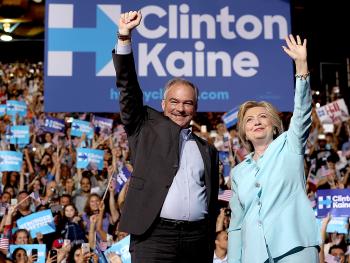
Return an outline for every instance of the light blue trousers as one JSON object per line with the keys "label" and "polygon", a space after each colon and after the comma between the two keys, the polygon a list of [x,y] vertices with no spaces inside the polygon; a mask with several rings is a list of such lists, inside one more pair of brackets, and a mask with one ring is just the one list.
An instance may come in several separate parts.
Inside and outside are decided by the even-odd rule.
{"label": "light blue trousers", "polygon": [[318,251],[316,247],[307,247],[300,251],[286,256],[282,258],[277,260],[270,257],[266,262],[267,263],[319,263],[319,255]]}

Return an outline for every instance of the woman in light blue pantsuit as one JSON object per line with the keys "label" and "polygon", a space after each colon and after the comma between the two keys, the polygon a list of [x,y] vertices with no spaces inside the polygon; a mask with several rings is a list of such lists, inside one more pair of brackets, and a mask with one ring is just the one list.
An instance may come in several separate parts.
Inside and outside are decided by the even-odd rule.
{"label": "woman in light blue pantsuit", "polygon": [[250,153],[240,164],[235,167],[231,177],[233,194],[230,204],[232,215],[229,229],[228,258],[228,263],[318,263],[318,254],[319,236],[313,211],[305,192],[304,157],[304,152],[311,122],[311,95],[307,62],[306,39],[303,43],[298,35],[296,39],[291,35],[286,38],[287,47],[283,47],[284,51],[294,60],[296,68],[296,78],[293,116],[288,130],[283,132],[282,123],[278,113],[270,103],[264,102],[249,101],[241,105],[238,115],[238,133],[243,145]]}

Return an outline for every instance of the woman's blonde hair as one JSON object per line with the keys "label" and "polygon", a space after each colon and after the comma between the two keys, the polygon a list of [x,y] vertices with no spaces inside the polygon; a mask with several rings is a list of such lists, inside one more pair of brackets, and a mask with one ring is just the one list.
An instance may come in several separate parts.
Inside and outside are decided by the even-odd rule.
{"label": "woman's blonde hair", "polygon": [[245,125],[244,118],[247,111],[252,108],[257,107],[263,107],[267,112],[268,116],[270,119],[272,123],[273,129],[273,139],[274,139],[280,135],[283,131],[283,126],[281,118],[279,117],[279,113],[272,104],[269,103],[265,101],[258,102],[256,101],[247,101],[240,106],[238,114],[238,135],[242,145],[249,152],[253,152],[254,150],[253,144],[247,139],[245,131]]}

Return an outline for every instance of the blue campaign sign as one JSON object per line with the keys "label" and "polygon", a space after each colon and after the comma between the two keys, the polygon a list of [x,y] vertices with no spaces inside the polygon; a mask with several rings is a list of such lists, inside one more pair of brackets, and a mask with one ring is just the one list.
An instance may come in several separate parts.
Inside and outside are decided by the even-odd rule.
{"label": "blue campaign sign", "polygon": [[126,166],[123,166],[119,168],[119,172],[118,173],[114,173],[113,176],[114,181],[115,185],[116,192],[120,192],[130,176],[131,176],[131,172],[128,170]]}
{"label": "blue campaign sign", "polygon": [[112,130],[113,123],[113,119],[110,119],[97,116],[93,116],[93,123],[94,127],[99,127],[101,132],[101,133],[106,134],[110,134]]}
{"label": "blue campaign sign", "polygon": [[46,245],[44,244],[31,244],[33,245],[26,244],[23,244],[19,245],[10,245],[9,249],[10,251],[11,256],[17,248],[22,248],[27,251],[26,252],[27,256],[32,255],[32,253],[33,249],[37,249],[38,253],[38,257],[36,262],[39,263],[45,263],[46,255]]}
{"label": "blue campaign sign", "polygon": [[230,175],[231,165],[230,167],[229,156],[229,152],[225,151],[219,151],[219,160],[222,162],[223,166],[223,176],[225,177]]}
{"label": "blue campaign sign", "polygon": [[291,59],[283,52],[284,38],[290,31],[290,1],[270,0],[262,6],[260,0],[238,0],[206,1],[196,0],[180,3],[168,0],[121,1],[107,0],[92,0],[88,1],[70,0],[46,0],[45,59],[45,111],[54,112],[119,112],[119,94],[115,86],[115,73],[111,57],[111,51],[115,46],[118,20],[120,13],[132,10],[141,10],[143,17],[142,23],[133,31],[133,51],[140,83],[144,93],[144,102],[160,110],[163,88],[168,80],[174,77],[185,77],[199,87],[199,111],[212,111],[225,112],[247,100],[266,100],[272,103],[281,111],[291,111],[293,103],[293,71]]}
{"label": "blue campaign sign", "polygon": [[92,139],[94,134],[94,131],[92,126],[89,122],[76,119],[73,119],[73,121],[71,127],[71,135],[74,136],[81,137],[83,134],[84,133],[86,134],[87,138]]}
{"label": "blue campaign sign", "polygon": [[238,110],[239,110],[236,106],[235,108],[227,112],[221,117],[227,129],[233,126],[237,123],[238,119]]}
{"label": "blue campaign sign", "polygon": [[347,234],[348,232],[348,226],[349,220],[348,222],[348,217],[332,217],[330,221],[327,226],[326,232],[330,233],[334,233],[334,232],[342,234]]}
{"label": "blue campaign sign", "polygon": [[22,117],[26,116],[27,112],[27,106],[25,102],[24,101],[8,100],[6,104],[6,114],[12,116],[16,116],[16,114],[17,114]]}
{"label": "blue campaign sign", "polygon": [[350,217],[350,189],[345,189],[341,189],[321,190],[317,190],[317,217],[321,218],[327,216],[328,212],[334,216],[341,217]]}
{"label": "blue campaign sign", "polygon": [[87,168],[101,170],[103,169],[104,154],[104,150],[100,150],[85,148],[78,148],[77,151],[77,168]]}
{"label": "blue campaign sign", "polygon": [[6,113],[6,105],[4,104],[0,104],[0,117],[4,116]]}
{"label": "blue campaign sign", "polygon": [[64,120],[59,119],[48,116],[45,117],[44,125],[43,129],[48,132],[54,133],[57,132],[64,132],[65,130],[65,124]]}
{"label": "blue campaign sign", "polygon": [[9,134],[6,134],[11,144],[18,144],[25,145],[29,144],[30,138],[29,126],[27,125],[18,125],[14,126],[11,126],[10,129]]}
{"label": "blue campaign sign", "polygon": [[113,260],[113,255],[116,254],[120,255],[121,259],[123,263],[131,263],[131,256],[129,252],[130,239],[130,235],[128,235],[120,241],[114,244],[104,252],[104,254],[107,259],[109,263],[116,262],[111,260],[112,258]]}
{"label": "blue campaign sign", "polygon": [[17,225],[19,229],[26,229],[31,232],[30,233],[32,238],[36,238],[36,233],[48,234],[49,233],[55,232],[56,228],[55,229],[54,219],[50,208],[39,212],[33,213],[27,216],[23,217],[18,220],[17,221]]}
{"label": "blue campaign sign", "polygon": [[20,172],[22,167],[23,159],[23,155],[21,152],[11,151],[0,151],[0,172],[5,171],[13,171]]}

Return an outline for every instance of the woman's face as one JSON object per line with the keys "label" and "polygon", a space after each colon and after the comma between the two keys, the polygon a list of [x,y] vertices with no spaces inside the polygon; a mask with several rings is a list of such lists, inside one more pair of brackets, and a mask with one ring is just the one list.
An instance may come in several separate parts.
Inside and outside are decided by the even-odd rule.
{"label": "woman's face", "polygon": [[263,107],[254,107],[247,110],[244,116],[245,130],[246,135],[247,139],[253,143],[253,145],[256,143],[270,143],[273,139],[273,129],[272,122],[268,114],[267,110]]}
{"label": "woman's face", "polygon": [[93,195],[90,199],[89,205],[90,203],[90,209],[93,211],[97,211],[99,208],[100,203],[100,199],[98,197],[94,196]]}
{"label": "woman's face", "polygon": [[41,188],[40,181],[39,180],[35,180],[33,184],[33,190],[34,192],[38,192]]}
{"label": "woman's face", "polygon": [[17,263],[26,263],[28,261],[28,257],[27,256],[26,251],[21,249],[22,250],[18,250],[15,256],[14,255],[15,261]]}
{"label": "woman's face", "polygon": [[74,252],[74,261],[76,262],[80,262],[81,253],[82,253],[80,248],[78,249]]}
{"label": "woman's face", "polygon": [[68,206],[66,206],[65,211],[65,216],[70,219],[74,217],[75,215],[75,209],[70,205]]}
{"label": "woman's face", "polygon": [[16,236],[15,244],[28,244],[28,237],[27,233],[26,233],[22,231],[20,232],[18,232]]}

